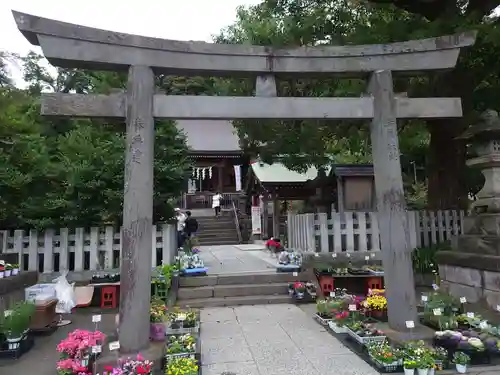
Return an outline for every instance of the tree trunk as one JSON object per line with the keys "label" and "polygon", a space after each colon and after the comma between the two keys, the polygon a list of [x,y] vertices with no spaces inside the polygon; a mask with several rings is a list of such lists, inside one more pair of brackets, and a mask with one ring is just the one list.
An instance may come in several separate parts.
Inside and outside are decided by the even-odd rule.
{"label": "tree trunk", "polygon": [[468,204],[467,189],[464,173],[466,156],[466,149],[464,141],[454,139],[465,130],[465,125],[463,119],[439,119],[428,121],[428,128],[431,136],[429,150],[428,173],[428,205],[429,209],[466,209]]}

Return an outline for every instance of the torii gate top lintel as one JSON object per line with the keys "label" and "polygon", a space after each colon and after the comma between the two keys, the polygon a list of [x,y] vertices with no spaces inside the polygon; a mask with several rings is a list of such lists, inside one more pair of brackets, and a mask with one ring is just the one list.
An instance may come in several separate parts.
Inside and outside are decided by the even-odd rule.
{"label": "torii gate top lintel", "polygon": [[83,68],[99,70],[126,70],[132,65],[150,66],[157,73],[188,75],[260,75],[265,74],[284,75],[361,74],[380,70],[403,71],[416,71],[454,68],[461,47],[473,45],[476,36],[474,32],[469,32],[448,36],[388,44],[337,46],[298,47],[287,49],[249,45],[217,44],[194,41],[178,41],[127,34],[77,25],[13,11],[14,18],[19,29],[32,44],[40,46],[47,59],[54,65],[69,68]]}

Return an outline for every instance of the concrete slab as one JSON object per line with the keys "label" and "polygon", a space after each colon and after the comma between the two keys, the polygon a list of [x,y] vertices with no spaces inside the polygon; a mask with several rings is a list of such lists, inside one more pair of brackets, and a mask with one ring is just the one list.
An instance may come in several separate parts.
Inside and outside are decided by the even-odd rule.
{"label": "concrete slab", "polygon": [[[270,305],[244,306],[202,310],[202,317],[226,316],[234,318],[218,324],[212,323],[201,330],[202,347],[209,352],[204,356],[211,362],[203,364],[203,372],[207,371],[210,375],[220,374],[232,367],[234,374],[287,375],[292,373],[296,375],[322,375],[333,372],[343,375],[372,375],[379,374],[331,335],[323,328],[313,321],[311,314],[294,305],[286,304]],[[225,335],[226,339],[211,339],[214,335],[218,336]],[[241,370],[235,367],[235,363],[241,364]],[[239,332],[235,326],[239,326]],[[243,340],[235,337],[243,337]],[[229,350],[228,345],[232,346]]]}
{"label": "concrete slab", "polygon": [[266,247],[264,244],[242,244],[240,245],[235,245],[235,247],[243,251],[265,251]]}
{"label": "concrete slab", "polygon": [[217,246],[200,246],[200,255],[209,271],[209,275],[235,274],[249,272],[268,272],[274,269],[274,266],[263,260],[255,256],[251,255],[249,251],[244,251],[232,245],[221,245]]}

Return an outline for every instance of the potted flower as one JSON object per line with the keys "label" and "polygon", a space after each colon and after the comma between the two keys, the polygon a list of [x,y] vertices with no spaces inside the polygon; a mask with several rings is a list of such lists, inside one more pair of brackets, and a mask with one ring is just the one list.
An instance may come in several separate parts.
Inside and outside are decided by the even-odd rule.
{"label": "potted flower", "polygon": [[381,344],[379,343],[374,343],[368,346],[368,352],[372,361],[376,364],[378,368],[383,369],[385,372],[394,371],[400,363],[399,361],[401,353],[398,349],[392,347],[387,343],[385,342]]}
{"label": "potted flower", "polygon": [[333,321],[329,322],[329,326],[332,330],[333,332],[338,333],[347,333],[347,328],[346,330],[345,326],[349,317],[349,312],[347,311],[337,312],[333,317]]}
{"label": "potted flower", "polygon": [[4,277],[10,277],[12,273],[12,269],[13,269],[12,265],[7,263],[6,265],[5,263],[4,273]]}
{"label": "potted flower", "polygon": [[19,273],[20,271],[19,264],[12,264],[12,270],[11,274],[14,275],[20,274]]}
{"label": "potted flower", "polygon": [[165,375],[198,375],[198,366],[196,360],[192,358],[186,357],[178,357],[172,359],[168,364],[165,370]]}
{"label": "potted flower", "polygon": [[467,371],[467,365],[469,364],[470,360],[470,355],[469,357],[466,353],[459,351],[454,354],[453,358],[453,362],[454,362],[456,367],[456,371],[459,373],[466,373]]}
{"label": "potted flower", "polygon": [[428,375],[431,368],[434,368],[435,362],[430,350],[426,349],[422,349],[422,351],[420,355],[416,358],[415,359],[417,363],[417,374],[420,375]]}
{"label": "potted flower", "polygon": [[386,297],[380,294],[374,294],[367,297],[367,299],[363,302],[363,306],[368,309],[371,316],[375,318],[383,320],[387,318],[387,301]]}
{"label": "potted flower", "polygon": [[437,370],[441,370],[443,369],[445,365],[445,361],[449,360],[448,359],[448,354],[447,350],[442,347],[435,347],[432,351],[433,356],[435,365],[429,372],[429,375],[434,375],[436,369]]}
{"label": "potted flower", "polygon": [[150,337],[152,341],[164,341],[166,333],[164,322],[166,316],[167,308],[162,300],[158,298],[154,298],[151,302],[150,311]]}
{"label": "potted flower", "polygon": [[403,365],[404,373],[406,375],[414,375],[415,371],[415,370],[417,367],[417,361],[413,360],[415,359],[408,358],[403,361]]}
{"label": "potted flower", "polygon": [[297,299],[301,299],[305,297],[304,296],[306,289],[305,284],[300,282],[296,282],[294,285],[294,287],[295,295]]}

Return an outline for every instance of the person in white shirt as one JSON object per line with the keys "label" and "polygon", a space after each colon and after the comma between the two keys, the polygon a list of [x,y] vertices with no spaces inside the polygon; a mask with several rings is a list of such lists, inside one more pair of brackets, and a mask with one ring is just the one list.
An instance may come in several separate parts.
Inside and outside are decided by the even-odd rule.
{"label": "person in white shirt", "polygon": [[214,208],[215,214],[216,218],[217,217],[220,215],[221,209],[221,204],[222,196],[219,192],[215,192],[217,193],[212,197],[212,208]]}
{"label": "person in white shirt", "polygon": [[183,235],[186,217],[181,211],[179,208],[175,208],[175,215],[177,222],[177,240],[178,248],[182,247],[184,240],[184,235]]}

